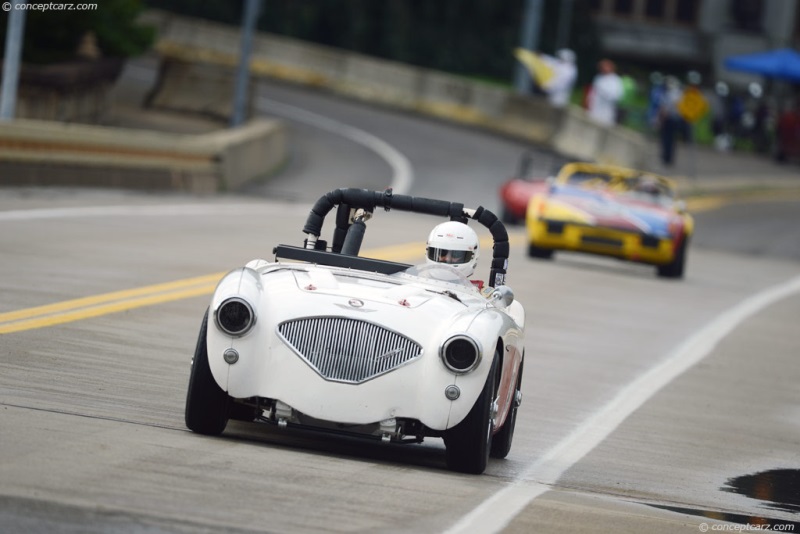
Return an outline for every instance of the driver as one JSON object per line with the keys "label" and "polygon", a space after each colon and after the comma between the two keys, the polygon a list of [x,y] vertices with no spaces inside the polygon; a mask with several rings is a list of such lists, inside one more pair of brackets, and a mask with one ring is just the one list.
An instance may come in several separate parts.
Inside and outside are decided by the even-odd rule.
{"label": "driver", "polygon": [[[472,276],[477,265],[479,254],[479,243],[477,235],[470,227],[463,223],[455,221],[450,221],[436,225],[429,235],[426,247],[427,264],[446,264],[451,266],[464,277]],[[474,282],[480,289],[483,284]]]}
{"label": "driver", "polygon": [[661,195],[662,189],[657,179],[650,176],[643,175],[639,177],[637,182],[634,187],[634,190],[638,192],[645,193],[655,196]]}

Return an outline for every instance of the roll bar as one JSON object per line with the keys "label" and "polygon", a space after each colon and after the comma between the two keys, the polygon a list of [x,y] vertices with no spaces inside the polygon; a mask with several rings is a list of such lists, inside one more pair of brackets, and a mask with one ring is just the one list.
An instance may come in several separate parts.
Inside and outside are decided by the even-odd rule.
{"label": "roll bar", "polygon": [[[333,208],[337,207],[336,223],[331,248],[332,252],[347,255],[358,256],[366,227],[366,221],[379,206],[387,211],[391,209],[447,217],[452,221],[467,223],[469,219],[475,220],[489,230],[493,239],[493,254],[488,285],[494,287],[504,285],[510,249],[508,234],[504,225],[492,212],[480,206],[474,209],[465,209],[463,204],[406,195],[394,195],[391,189],[380,191],[351,188],[342,188],[330,192],[322,196],[312,207],[303,230],[307,237],[304,247],[308,249],[325,250],[327,242],[319,240],[324,220]],[[356,216],[351,219],[351,210],[356,210]]]}

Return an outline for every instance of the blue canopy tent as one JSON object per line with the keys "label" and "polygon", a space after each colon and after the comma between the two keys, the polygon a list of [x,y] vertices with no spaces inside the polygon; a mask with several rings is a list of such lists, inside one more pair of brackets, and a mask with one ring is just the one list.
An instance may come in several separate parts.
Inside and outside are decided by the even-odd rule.
{"label": "blue canopy tent", "polygon": [[795,82],[800,82],[800,53],[790,48],[784,48],[775,50],[727,57],[724,61],[724,66],[729,70],[759,74],[765,77],[770,78]]}

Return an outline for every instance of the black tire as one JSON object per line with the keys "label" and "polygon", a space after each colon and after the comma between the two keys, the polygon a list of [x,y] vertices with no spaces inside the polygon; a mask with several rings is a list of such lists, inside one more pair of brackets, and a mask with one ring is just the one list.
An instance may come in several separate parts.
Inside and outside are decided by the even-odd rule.
{"label": "black tire", "polygon": [[208,361],[207,343],[206,339],[209,313],[207,309],[199,333],[195,354],[192,363],[185,410],[185,421],[188,428],[195,432],[208,435],[219,435],[225,430],[229,417],[230,399],[226,392],[221,389],[212,376]]}
{"label": "black tire", "polygon": [[552,259],[554,252],[552,249],[541,248],[536,246],[532,243],[529,243],[528,248],[528,256],[532,258],[545,259]]}
{"label": "black tire", "polygon": [[466,418],[453,428],[445,432],[444,437],[447,465],[449,469],[460,472],[472,474],[480,474],[484,472],[487,465],[491,446],[494,416],[493,411],[497,389],[496,379],[498,356],[494,360],[482,391]]}
{"label": "black tire", "polygon": [[493,435],[491,446],[490,457],[498,459],[504,459],[509,453],[511,448],[515,427],[517,417],[518,407],[516,399],[518,392],[521,392],[522,376],[524,364],[524,360],[521,362],[512,402],[512,406],[501,429]]}
{"label": "black tire", "polygon": [[684,273],[686,257],[686,253],[688,242],[688,236],[685,236],[671,263],[657,267],[657,273],[659,277],[678,279],[683,277]]}

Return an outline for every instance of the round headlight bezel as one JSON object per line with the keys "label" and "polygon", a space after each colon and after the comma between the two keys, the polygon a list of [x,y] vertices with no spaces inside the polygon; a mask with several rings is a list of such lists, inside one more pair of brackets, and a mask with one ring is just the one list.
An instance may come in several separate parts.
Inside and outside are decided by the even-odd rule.
{"label": "round headlight bezel", "polygon": [[[217,308],[215,312],[215,322],[218,328],[224,333],[233,337],[241,337],[251,331],[256,322],[256,315],[254,309],[248,301],[240,297],[230,297],[223,300]],[[242,325],[235,325],[230,321],[234,320],[226,315],[234,312],[231,306],[243,307],[247,314],[247,318],[243,321],[241,321]],[[238,308],[240,313],[242,308]]]}
{"label": "round headlight bezel", "polygon": [[[473,338],[466,334],[456,334],[447,339],[440,347],[440,357],[444,365],[451,371],[457,374],[465,374],[470,372],[478,366],[481,360],[482,354],[479,343]],[[454,351],[468,349],[472,353],[469,357],[465,359],[463,354],[455,354]]]}

